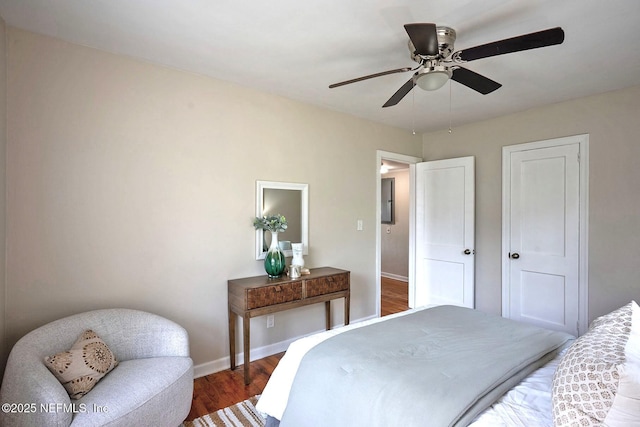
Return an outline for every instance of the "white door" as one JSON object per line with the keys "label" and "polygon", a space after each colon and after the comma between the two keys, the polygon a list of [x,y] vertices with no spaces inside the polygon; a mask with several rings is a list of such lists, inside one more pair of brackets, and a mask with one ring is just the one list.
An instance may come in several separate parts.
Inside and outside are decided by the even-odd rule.
{"label": "white door", "polygon": [[542,145],[528,145],[505,147],[503,154],[504,171],[503,232],[503,247],[505,258],[503,270],[503,315],[510,318],[578,335],[580,316],[580,270],[581,202],[580,143],[570,138],[564,138]]}
{"label": "white door", "polygon": [[416,164],[416,253],[415,306],[430,304],[449,304],[474,308],[474,302],[474,184],[474,157],[458,158]]}

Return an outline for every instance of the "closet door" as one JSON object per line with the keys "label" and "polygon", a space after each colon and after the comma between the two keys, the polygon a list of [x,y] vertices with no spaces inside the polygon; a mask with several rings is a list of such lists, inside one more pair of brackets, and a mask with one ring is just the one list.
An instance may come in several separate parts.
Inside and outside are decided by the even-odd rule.
{"label": "closet door", "polygon": [[510,318],[578,335],[580,314],[580,264],[581,214],[580,193],[580,144],[572,140],[563,139],[547,146],[528,145],[505,147],[504,158],[503,249],[504,253],[503,276],[503,315]]}

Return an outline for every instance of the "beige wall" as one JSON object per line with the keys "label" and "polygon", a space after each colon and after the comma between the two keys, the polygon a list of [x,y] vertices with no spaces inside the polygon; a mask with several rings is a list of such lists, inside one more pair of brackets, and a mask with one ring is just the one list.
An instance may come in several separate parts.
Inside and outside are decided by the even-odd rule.
{"label": "beige wall", "polygon": [[384,178],[395,178],[395,224],[381,224],[381,270],[382,274],[401,279],[408,279],[409,259],[409,169],[394,171],[381,175]]}
{"label": "beige wall", "polygon": [[638,262],[640,257],[640,193],[638,186],[640,175],[638,164],[640,157],[640,86],[629,89],[557,104],[491,120],[455,128],[451,135],[446,131],[423,134],[423,155],[426,160],[472,155],[476,157],[476,304],[479,309],[500,314],[501,306],[501,151],[503,146],[579,134],[589,134],[589,320],[640,297],[640,286]]}
{"label": "beige wall", "polygon": [[[420,138],[403,131],[197,75],[169,69],[10,28],[8,34],[8,156],[7,341],[10,345],[31,329],[62,316],[95,308],[122,306],[152,311],[177,321],[188,329],[194,363],[200,364],[228,356],[226,279],[264,274],[261,262],[254,259],[255,180],[289,181],[310,184],[310,248],[305,260],[308,267],[328,265],[352,270],[352,319],[375,315],[376,149],[420,156],[422,149]],[[266,330],[264,318],[252,319],[252,347],[261,347],[323,328],[323,307],[319,305],[276,314],[275,328]],[[334,321],[342,322],[341,301],[335,301]],[[356,219],[364,220],[364,231],[356,231]]]}

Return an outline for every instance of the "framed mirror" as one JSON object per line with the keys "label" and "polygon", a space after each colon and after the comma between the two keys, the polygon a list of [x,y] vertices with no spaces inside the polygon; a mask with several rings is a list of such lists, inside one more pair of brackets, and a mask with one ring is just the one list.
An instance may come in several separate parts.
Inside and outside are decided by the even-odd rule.
{"label": "framed mirror", "polygon": [[[293,256],[290,243],[303,243],[304,255],[308,255],[308,184],[278,182],[272,181],[260,181],[256,181],[256,217],[279,214],[284,215],[287,220],[287,230],[278,234],[278,239],[281,248],[287,257]],[[270,244],[270,232],[263,230],[256,230],[256,260],[263,259]]]}

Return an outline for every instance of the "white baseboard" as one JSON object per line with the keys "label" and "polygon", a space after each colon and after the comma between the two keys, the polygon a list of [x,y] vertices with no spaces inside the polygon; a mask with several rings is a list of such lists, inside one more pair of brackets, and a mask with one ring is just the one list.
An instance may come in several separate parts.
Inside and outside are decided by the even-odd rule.
{"label": "white baseboard", "polygon": [[[281,352],[286,351],[290,344],[296,340],[305,336],[312,335],[312,333],[306,335],[300,336],[265,346],[251,349],[250,360],[253,361]],[[198,378],[228,369],[230,368],[230,358],[227,356],[222,358],[194,366],[194,378]],[[237,364],[243,364],[244,356],[244,352],[236,354]],[[372,319],[378,316],[374,315],[359,319],[355,322],[350,322],[353,323]],[[320,330],[316,332],[321,332],[324,330]]]}
{"label": "white baseboard", "polygon": [[[219,359],[194,366],[194,378],[197,378],[221,371],[230,368],[230,358],[227,356]],[[286,350],[290,344],[298,338],[294,338],[292,339],[257,348],[251,349],[250,357],[251,361],[257,360]],[[240,352],[236,357],[237,365],[240,365],[244,363],[244,352]]]}
{"label": "white baseboard", "polygon": [[395,274],[391,273],[381,272],[381,276],[387,278],[405,282],[409,283],[408,282],[408,277]]}

